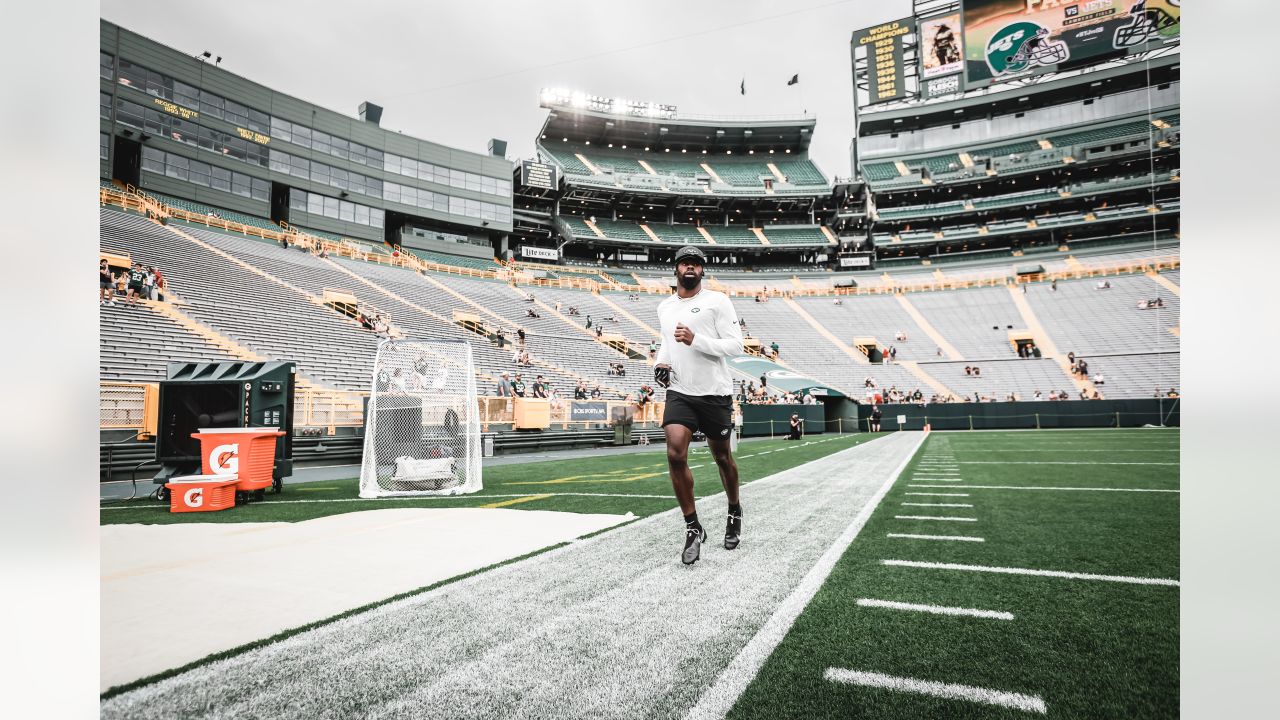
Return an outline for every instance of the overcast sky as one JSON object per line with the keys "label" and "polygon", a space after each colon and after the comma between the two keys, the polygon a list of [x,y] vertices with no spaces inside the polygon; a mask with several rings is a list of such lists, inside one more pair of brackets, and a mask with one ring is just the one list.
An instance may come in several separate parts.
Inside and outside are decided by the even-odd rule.
{"label": "overcast sky", "polygon": [[[852,30],[910,15],[910,0],[808,0],[791,3],[756,0],[603,0],[412,2],[334,2],[298,0],[101,0],[102,18],[192,55],[207,50],[223,57],[222,68],[299,98],[354,117],[361,100],[384,106],[383,127],[446,145],[483,152],[491,136],[509,141],[508,158],[528,158],[546,112],[537,106],[540,87],[563,87],[593,94],[677,105],[680,113],[730,116],[811,113],[818,119],[810,155],[828,176],[849,174],[848,145],[853,129],[849,41]],[[788,88],[785,81],[798,72],[801,83]],[[746,96],[739,95],[739,82],[746,77]]]}

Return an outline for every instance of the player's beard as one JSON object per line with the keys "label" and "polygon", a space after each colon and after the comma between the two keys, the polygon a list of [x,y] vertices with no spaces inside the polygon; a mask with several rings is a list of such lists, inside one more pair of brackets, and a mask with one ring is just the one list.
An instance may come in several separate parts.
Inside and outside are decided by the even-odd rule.
{"label": "player's beard", "polygon": [[702,279],[701,274],[695,274],[691,276],[687,274],[679,276],[678,281],[685,290],[693,290],[698,287]]}

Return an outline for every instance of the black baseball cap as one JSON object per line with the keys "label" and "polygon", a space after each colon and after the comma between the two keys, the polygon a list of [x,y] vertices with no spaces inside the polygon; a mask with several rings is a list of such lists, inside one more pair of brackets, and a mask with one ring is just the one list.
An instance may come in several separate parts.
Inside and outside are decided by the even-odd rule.
{"label": "black baseball cap", "polygon": [[706,265],[706,257],[704,253],[700,248],[690,245],[686,245],[679,249],[676,253],[673,263],[678,265],[682,260],[689,259],[694,259],[701,265]]}

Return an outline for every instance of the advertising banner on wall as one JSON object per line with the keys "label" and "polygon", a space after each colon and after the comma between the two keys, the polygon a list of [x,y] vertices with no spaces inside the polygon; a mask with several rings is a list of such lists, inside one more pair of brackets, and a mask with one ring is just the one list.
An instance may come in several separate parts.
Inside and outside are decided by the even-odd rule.
{"label": "advertising banner on wall", "polygon": [[992,83],[1081,65],[1151,48],[1157,45],[1178,40],[1180,33],[1180,0],[963,0],[964,82],[967,88],[981,87]]}
{"label": "advertising banner on wall", "polygon": [[608,406],[606,402],[601,402],[591,401],[587,402],[581,401],[576,401],[570,404],[570,421],[604,421],[608,419]]}
{"label": "advertising banner on wall", "polygon": [[559,259],[559,254],[557,250],[553,248],[542,248],[534,246],[520,246],[520,254],[522,257],[542,260],[548,260],[555,261]]}
{"label": "advertising banner on wall", "polygon": [[853,47],[863,46],[867,48],[868,75],[867,81],[869,96],[868,104],[872,104],[905,98],[908,94],[905,86],[904,37],[915,30],[914,18],[910,17],[853,32],[852,43]]}
{"label": "advertising banner on wall", "polygon": [[925,100],[962,93],[962,75],[958,74],[922,80],[921,84],[920,97]]}
{"label": "advertising banner on wall", "polygon": [[963,46],[960,12],[950,14],[929,18],[924,18],[919,21],[919,53],[921,60],[920,76],[923,80],[960,72],[963,68]]}

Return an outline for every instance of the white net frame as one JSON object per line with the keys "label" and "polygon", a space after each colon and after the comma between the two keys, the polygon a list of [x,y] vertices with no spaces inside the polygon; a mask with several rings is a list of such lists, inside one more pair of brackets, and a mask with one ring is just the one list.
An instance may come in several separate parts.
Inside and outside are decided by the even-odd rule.
{"label": "white net frame", "polygon": [[470,343],[460,341],[385,340],[378,346],[365,422],[365,437],[359,495],[363,498],[453,495],[472,493],[482,489],[481,440],[474,360]]}

